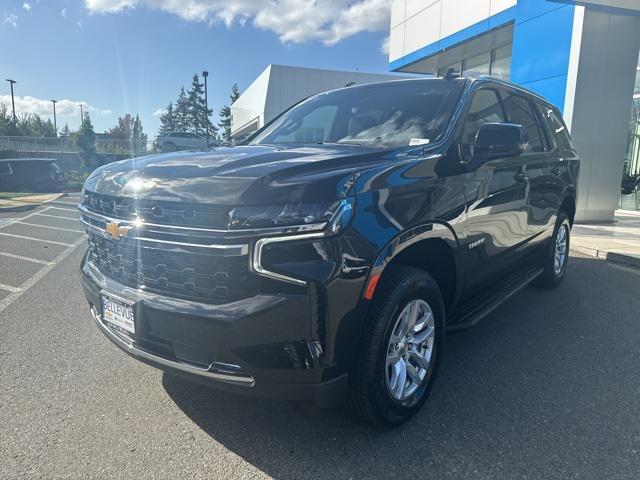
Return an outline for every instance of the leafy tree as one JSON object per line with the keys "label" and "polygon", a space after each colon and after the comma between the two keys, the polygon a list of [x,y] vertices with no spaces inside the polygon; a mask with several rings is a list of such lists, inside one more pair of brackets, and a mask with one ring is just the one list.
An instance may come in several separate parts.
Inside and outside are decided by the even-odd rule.
{"label": "leafy tree", "polygon": [[177,131],[176,125],[177,121],[176,112],[174,111],[173,102],[170,102],[165,111],[160,118],[161,124],[159,132],[161,134]]}
{"label": "leafy tree", "polygon": [[[218,124],[221,130],[221,137],[224,142],[228,144],[231,143],[231,110],[230,106],[224,105],[221,109],[219,113],[220,120]],[[231,105],[239,98],[240,92],[237,84],[233,84],[230,99],[231,100],[230,105]]]}
{"label": "leafy tree", "polygon": [[96,151],[96,137],[94,129],[88,113],[84,113],[84,115],[80,129],[75,133],[76,143],[78,147],[80,156],[85,165],[89,165],[89,164],[95,155]]}
{"label": "leafy tree", "polygon": [[24,114],[18,117],[15,127],[13,121],[13,116],[5,104],[0,104],[0,135],[14,136],[55,137],[55,130],[53,124],[49,119],[45,120],[37,114]]}
{"label": "leafy tree", "polygon": [[5,136],[17,135],[16,129],[14,128],[12,115],[5,104],[0,104],[0,135]]}
{"label": "leafy tree", "polygon": [[115,146],[117,151],[125,151],[136,152],[144,150],[146,147],[147,137],[143,130],[142,124],[138,114],[134,117],[129,113],[124,116],[118,118],[117,124],[108,131],[112,139],[123,143]]}

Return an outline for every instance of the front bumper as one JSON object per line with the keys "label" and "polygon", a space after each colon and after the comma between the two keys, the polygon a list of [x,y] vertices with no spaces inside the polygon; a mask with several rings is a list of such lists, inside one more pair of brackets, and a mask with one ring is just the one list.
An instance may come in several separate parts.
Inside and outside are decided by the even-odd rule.
{"label": "front bumper", "polygon": [[[312,340],[309,299],[306,294],[260,294],[250,298],[222,305],[213,305],[166,297],[123,286],[102,275],[85,257],[81,269],[82,285],[94,319],[99,328],[114,344],[133,357],[154,367],[227,391],[253,396],[315,403],[321,407],[330,407],[341,403],[346,396],[348,381],[346,371],[331,365],[325,365],[321,344]],[[101,294],[107,294],[133,305],[135,314],[136,334],[131,336],[118,332],[101,321]]]}

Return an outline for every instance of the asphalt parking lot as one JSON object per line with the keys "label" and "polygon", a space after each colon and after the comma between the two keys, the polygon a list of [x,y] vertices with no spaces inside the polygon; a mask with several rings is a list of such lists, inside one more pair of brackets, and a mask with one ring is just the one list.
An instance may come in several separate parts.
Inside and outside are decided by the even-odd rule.
{"label": "asphalt parking lot", "polygon": [[339,411],[308,412],[286,403],[238,397],[179,380],[132,360],[110,343],[92,324],[76,273],[86,246],[74,205],[78,197],[70,196],[28,212],[0,214],[0,478],[356,478],[635,479],[640,476],[640,273],[588,258],[572,257],[565,283],[554,292],[526,288],[473,330],[448,337],[444,361],[430,399],[414,422],[390,431],[376,431]]}

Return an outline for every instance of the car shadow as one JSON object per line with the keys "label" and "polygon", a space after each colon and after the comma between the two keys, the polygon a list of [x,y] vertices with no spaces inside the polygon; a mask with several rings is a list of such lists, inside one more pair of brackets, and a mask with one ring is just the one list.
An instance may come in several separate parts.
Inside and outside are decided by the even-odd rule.
{"label": "car shadow", "polygon": [[276,478],[387,478],[416,476],[432,478],[512,478],[516,477],[547,478],[574,475],[582,478],[603,476],[606,466],[616,464],[638,469],[638,457],[630,464],[632,443],[637,450],[640,409],[629,392],[640,392],[638,348],[640,299],[628,293],[630,283],[638,285],[639,273],[609,266],[604,262],[573,256],[564,283],[554,291],[526,288],[473,329],[447,337],[445,353],[432,394],[413,421],[392,430],[378,430],[350,417],[344,410],[305,412],[288,403],[242,397],[224,393],[165,374],[162,385],[178,407],[214,441],[219,443],[265,473]]}

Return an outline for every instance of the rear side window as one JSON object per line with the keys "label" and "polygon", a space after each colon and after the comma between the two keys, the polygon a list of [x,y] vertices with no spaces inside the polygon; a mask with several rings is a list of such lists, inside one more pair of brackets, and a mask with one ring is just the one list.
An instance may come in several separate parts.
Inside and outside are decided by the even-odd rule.
{"label": "rear side window", "polygon": [[505,123],[506,119],[496,91],[491,89],[481,89],[476,92],[472,100],[464,122],[461,140],[462,151],[464,159],[470,159],[473,155],[473,147],[477,133],[481,126],[487,123]]}
{"label": "rear side window", "polygon": [[503,102],[510,123],[521,125],[525,128],[528,138],[528,145],[526,151],[535,153],[549,150],[544,133],[530,102],[524,97],[507,92],[503,94]]}
{"label": "rear side window", "polygon": [[11,166],[9,162],[0,162],[0,175],[10,175],[12,172]]}
{"label": "rear side window", "polygon": [[559,112],[552,108],[540,105],[540,107],[547,122],[551,133],[556,143],[561,150],[573,150],[574,148],[567,130],[567,128]]}

